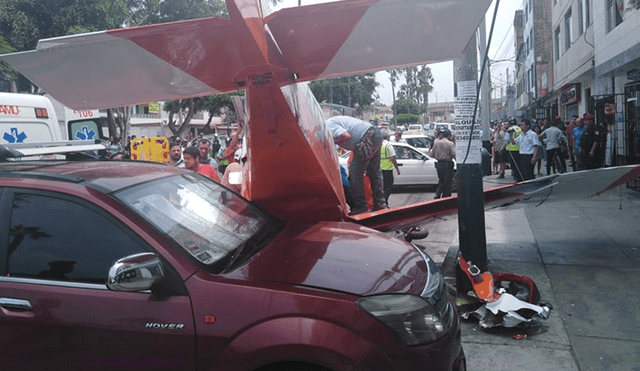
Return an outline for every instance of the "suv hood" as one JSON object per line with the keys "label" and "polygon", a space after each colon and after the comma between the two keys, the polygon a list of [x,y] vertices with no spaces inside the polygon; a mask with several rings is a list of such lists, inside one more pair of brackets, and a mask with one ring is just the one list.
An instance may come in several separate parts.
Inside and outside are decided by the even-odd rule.
{"label": "suv hood", "polygon": [[429,274],[427,262],[421,253],[413,246],[406,242],[377,231],[348,222],[325,222],[308,226],[288,225],[276,239],[263,249],[240,270],[249,279],[258,279],[320,288],[349,293],[362,296],[390,292],[420,294],[424,288]]}

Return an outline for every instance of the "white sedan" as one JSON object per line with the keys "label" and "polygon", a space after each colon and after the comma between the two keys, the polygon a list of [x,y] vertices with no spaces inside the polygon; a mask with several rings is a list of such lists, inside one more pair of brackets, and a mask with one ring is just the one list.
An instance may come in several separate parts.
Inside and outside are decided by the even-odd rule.
{"label": "white sedan", "polygon": [[[416,148],[406,143],[391,142],[396,153],[396,159],[400,167],[401,174],[398,176],[394,169],[394,186],[432,185],[438,185],[438,178],[435,166],[436,160],[423,153]],[[350,151],[340,156],[339,163],[348,170],[348,162]]]}

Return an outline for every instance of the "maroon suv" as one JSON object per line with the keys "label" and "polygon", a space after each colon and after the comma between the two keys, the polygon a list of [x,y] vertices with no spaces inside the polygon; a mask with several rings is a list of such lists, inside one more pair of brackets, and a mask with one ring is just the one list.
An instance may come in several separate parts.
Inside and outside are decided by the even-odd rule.
{"label": "maroon suv", "polygon": [[447,297],[447,289],[435,263],[417,247],[399,239],[346,221],[307,224],[278,220],[217,183],[189,171],[155,163],[88,161],[84,162],[26,161],[0,163],[0,368],[10,370],[60,369],[65,370],[322,370],[465,370],[458,318]]}

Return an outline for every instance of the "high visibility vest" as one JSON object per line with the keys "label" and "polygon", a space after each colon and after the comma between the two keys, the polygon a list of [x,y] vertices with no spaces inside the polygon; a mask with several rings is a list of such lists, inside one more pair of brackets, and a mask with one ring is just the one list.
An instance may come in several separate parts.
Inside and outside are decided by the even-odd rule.
{"label": "high visibility vest", "polygon": [[381,170],[392,170],[395,168],[394,167],[393,163],[389,154],[388,146],[392,144],[386,142],[382,147],[381,153],[381,157],[380,166]]}
{"label": "high visibility vest", "polygon": [[[506,147],[507,150],[510,151],[519,151],[519,145],[515,144],[511,144],[510,141],[509,141]],[[521,128],[517,126],[514,126],[515,130],[515,132],[513,135],[513,137],[514,139],[518,137],[522,132]]]}

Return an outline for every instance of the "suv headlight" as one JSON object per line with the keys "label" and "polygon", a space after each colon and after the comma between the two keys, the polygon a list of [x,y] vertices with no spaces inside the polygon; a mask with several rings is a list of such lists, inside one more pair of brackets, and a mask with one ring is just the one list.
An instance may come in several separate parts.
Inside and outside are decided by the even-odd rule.
{"label": "suv headlight", "polygon": [[395,331],[402,338],[406,345],[413,346],[433,342],[443,336],[449,329],[451,321],[445,321],[438,314],[434,307],[421,297],[407,294],[401,294],[399,295],[382,295],[365,297],[360,299],[356,302],[359,307]]}

